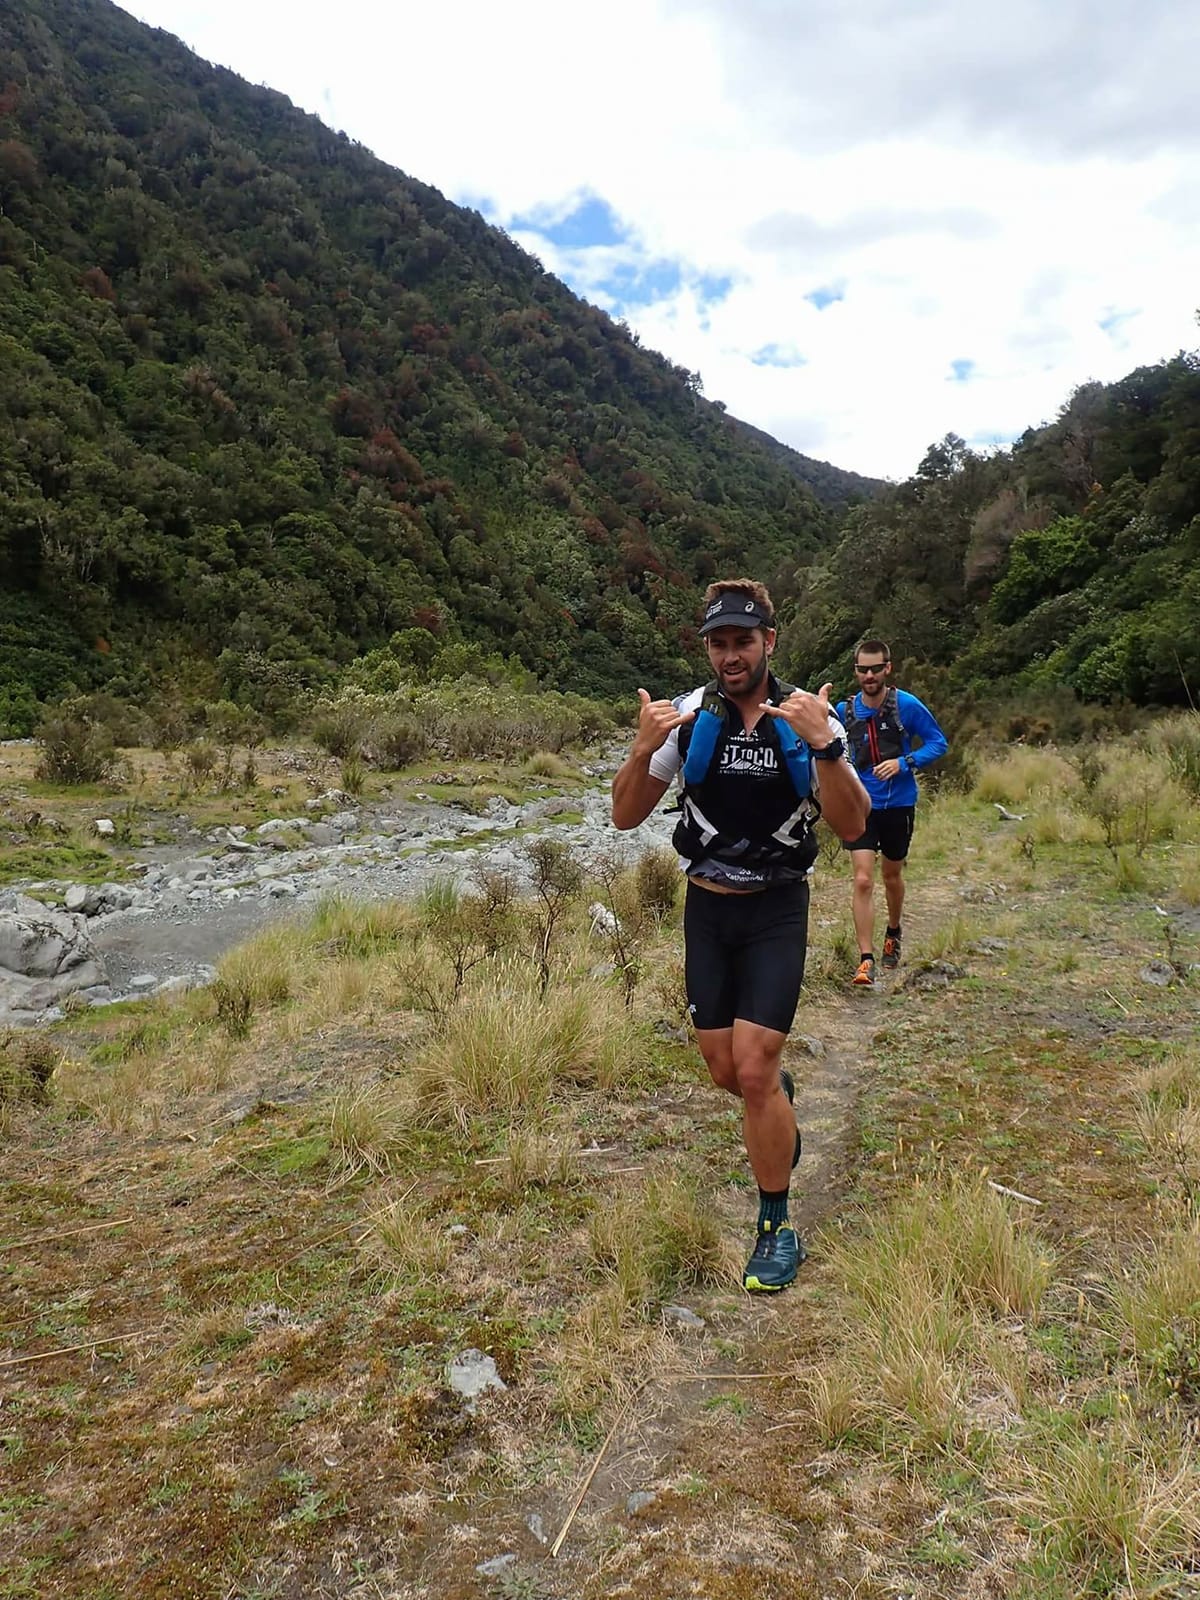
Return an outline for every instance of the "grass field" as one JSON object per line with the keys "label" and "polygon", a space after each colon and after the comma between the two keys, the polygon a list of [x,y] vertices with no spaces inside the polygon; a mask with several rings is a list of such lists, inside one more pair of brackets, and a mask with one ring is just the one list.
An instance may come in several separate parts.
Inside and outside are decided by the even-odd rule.
{"label": "grass field", "polygon": [[[654,864],[541,862],[543,895],[521,903],[496,879],[406,905],[325,904],[307,927],[269,933],[228,957],[210,991],[80,1015],[0,1049],[0,1453],[0,1596],[8,1600],[241,1600],[442,1596],[683,1598],[1200,1596],[1200,1246],[1199,826],[1166,744],[1107,748],[1100,769],[1024,749],[978,764],[973,793],[923,800],[909,876],[904,967],[872,994],[850,991],[849,878],[835,848],[824,850],[815,885],[808,982],[789,1055],[807,1147],[793,1193],[812,1257],[788,1295],[750,1300],[738,1287],[755,1211],[735,1106],[709,1087],[683,1028],[680,933]],[[503,1384],[470,1407],[447,1386],[447,1363],[470,1348],[492,1356]],[[589,928],[588,903],[608,897],[623,922],[620,947]]]}

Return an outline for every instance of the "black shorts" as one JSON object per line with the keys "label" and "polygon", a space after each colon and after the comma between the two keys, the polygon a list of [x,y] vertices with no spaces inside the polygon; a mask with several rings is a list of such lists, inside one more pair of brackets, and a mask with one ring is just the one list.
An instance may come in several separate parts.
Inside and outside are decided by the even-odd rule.
{"label": "black shorts", "polygon": [[794,1019],[805,967],[809,894],[807,880],[748,894],[719,894],[688,883],[684,913],[686,989],[693,1025],[702,1030],[731,1028],[736,1018],[787,1033]]}
{"label": "black shorts", "polygon": [[907,856],[914,828],[915,806],[872,809],[864,833],[856,840],[842,842],[847,850],[871,850],[882,853],[885,858],[892,861],[903,861]]}

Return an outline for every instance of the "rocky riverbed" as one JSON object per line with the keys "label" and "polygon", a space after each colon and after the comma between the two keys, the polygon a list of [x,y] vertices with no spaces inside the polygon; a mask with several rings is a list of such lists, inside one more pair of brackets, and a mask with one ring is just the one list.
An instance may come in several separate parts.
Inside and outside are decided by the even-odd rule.
{"label": "rocky riverbed", "polygon": [[[481,816],[419,796],[399,804],[359,805],[347,794],[334,790],[307,802],[303,814],[272,818],[253,828],[234,826],[191,831],[179,844],[138,850],[129,879],[100,886],[46,882],[0,891],[0,1025],[30,1025],[58,1018],[68,994],[94,1004],[210,981],[221,954],[274,921],[307,914],[321,896],[336,893],[363,900],[411,897],[437,877],[466,881],[479,863],[529,877],[524,845],[542,835],[564,840],[585,862],[618,845],[634,853],[669,841],[674,818],[659,811],[632,834],[618,835],[609,818],[609,784],[614,762],[582,769],[595,784],[581,795],[540,797],[518,806],[496,797]],[[62,898],[62,909],[47,907],[38,896]]]}

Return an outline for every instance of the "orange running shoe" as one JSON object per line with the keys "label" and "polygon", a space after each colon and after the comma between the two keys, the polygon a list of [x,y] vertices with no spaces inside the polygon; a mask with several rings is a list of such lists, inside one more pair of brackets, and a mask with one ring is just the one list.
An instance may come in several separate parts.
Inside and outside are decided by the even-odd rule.
{"label": "orange running shoe", "polygon": [[882,953],[882,965],[885,970],[891,970],[897,967],[901,958],[901,936],[900,931],[888,932],[884,941]]}
{"label": "orange running shoe", "polygon": [[854,986],[867,987],[874,986],[875,978],[875,962],[873,956],[863,956],[852,981]]}

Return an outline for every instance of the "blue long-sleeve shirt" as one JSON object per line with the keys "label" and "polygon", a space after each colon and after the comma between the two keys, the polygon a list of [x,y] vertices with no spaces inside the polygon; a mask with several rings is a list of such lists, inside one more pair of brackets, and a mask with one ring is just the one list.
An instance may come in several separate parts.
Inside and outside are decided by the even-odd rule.
{"label": "blue long-sleeve shirt", "polygon": [[[896,689],[897,712],[905,731],[906,741],[920,740],[920,748],[911,748],[908,759],[917,770],[928,767],[946,753],[948,746],[946,737],[933,715],[919,699],[905,691]],[[900,772],[891,780],[878,780],[869,769],[858,772],[875,810],[912,806],[918,801],[918,786],[914,774],[902,759]],[[863,702],[861,694],[854,696],[854,716],[859,719],[873,719],[876,710]],[[837,716],[845,725],[847,702],[841,701],[837,708]]]}

